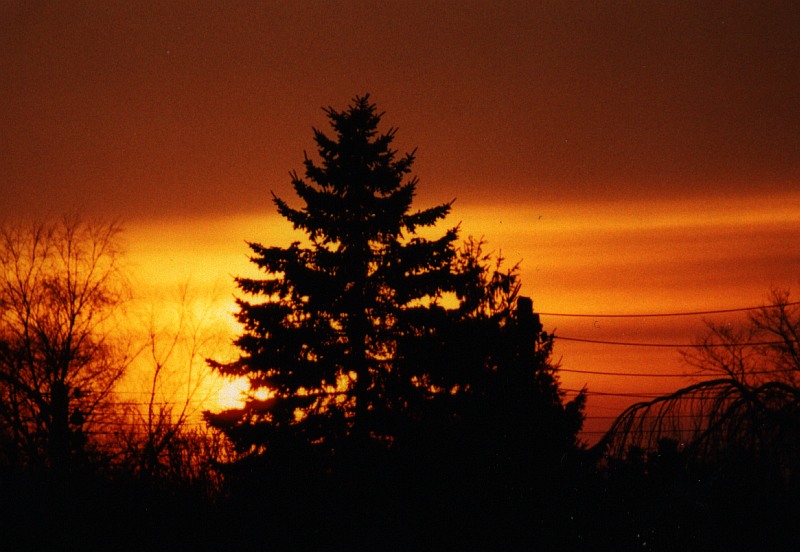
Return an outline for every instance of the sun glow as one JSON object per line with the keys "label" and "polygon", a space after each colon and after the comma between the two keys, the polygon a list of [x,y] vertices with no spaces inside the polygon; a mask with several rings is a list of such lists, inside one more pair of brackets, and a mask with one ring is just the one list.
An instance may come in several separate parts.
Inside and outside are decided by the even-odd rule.
{"label": "sun glow", "polygon": [[244,406],[249,384],[248,379],[244,377],[240,377],[233,380],[230,380],[223,384],[216,396],[216,405],[220,410],[239,409]]}

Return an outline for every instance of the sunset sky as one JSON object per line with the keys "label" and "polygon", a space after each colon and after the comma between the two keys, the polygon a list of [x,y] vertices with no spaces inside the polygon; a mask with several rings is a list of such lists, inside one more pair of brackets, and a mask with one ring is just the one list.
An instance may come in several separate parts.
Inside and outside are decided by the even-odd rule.
{"label": "sunset sky", "polygon": [[[29,2],[9,0],[0,6],[0,220],[53,216],[70,210],[123,219],[130,264],[142,289],[164,289],[188,278],[207,289],[222,286],[226,298],[233,294],[231,275],[247,272],[245,239],[275,245],[291,239],[290,228],[274,215],[270,190],[293,202],[288,171],[301,168],[304,149],[313,155],[312,127],[326,127],[322,106],[346,107],[352,96],[369,92],[385,115],[383,128],[400,127],[396,145],[402,152],[417,148],[418,208],[457,198],[448,225],[462,224],[462,236],[482,236],[512,262],[522,260],[523,294],[531,296],[538,311],[553,313],[664,313],[746,307],[763,304],[771,286],[800,288],[800,7],[794,1],[754,2],[519,1],[499,2],[121,2],[101,1]],[[559,335],[611,341],[689,343],[703,330],[702,317],[614,319],[543,316],[545,327]],[[589,345],[563,341],[556,348],[564,369],[677,374],[685,370],[675,349]],[[664,392],[688,381],[680,378],[620,377],[564,372],[560,378],[567,390],[590,386],[588,430],[598,430],[633,397],[600,394]]]}

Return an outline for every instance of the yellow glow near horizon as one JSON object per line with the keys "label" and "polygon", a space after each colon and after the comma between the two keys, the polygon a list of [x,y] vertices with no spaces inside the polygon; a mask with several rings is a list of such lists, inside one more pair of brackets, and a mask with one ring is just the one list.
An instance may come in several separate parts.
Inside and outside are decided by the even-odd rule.
{"label": "yellow glow near horizon", "polygon": [[[659,312],[747,306],[761,303],[771,285],[789,286],[798,284],[800,257],[793,236],[800,235],[800,192],[779,197],[677,200],[654,202],[630,201],[572,204],[456,206],[450,217],[433,230],[433,236],[461,222],[461,237],[486,237],[486,250],[502,252],[510,266],[521,259],[522,294],[533,297],[537,312]],[[236,289],[233,276],[262,276],[248,259],[249,249],[244,241],[283,246],[304,238],[276,214],[250,215],[130,223],[126,234],[131,268],[135,269],[134,286],[146,296],[174,289],[188,280],[201,298],[215,298],[206,316],[233,337],[242,331],[234,318]],[[648,366],[672,372],[681,371],[675,351],[618,350],[559,342],[556,349],[565,367],[587,370],[635,371],[636,367]],[[546,329],[562,334],[622,341],[637,339],[648,328],[632,323],[585,327],[575,320],[545,318]],[[248,388],[244,377],[233,381],[211,378],[214,386],[205,407],[212,410],[240,407]],[[585,384],[602,391],[655,389],[660,382],[649,380],[611,381],[603,378],[564,373],[561,378],[566,388],[578,388]],[[688,341],[703,327],[683,325],[677,320],[672,326],[653,328],[648,340]],[[627,400],[596,397],[589,406],[616,408]],[[237,353],[229,342],[220,356],[233,359]]]}

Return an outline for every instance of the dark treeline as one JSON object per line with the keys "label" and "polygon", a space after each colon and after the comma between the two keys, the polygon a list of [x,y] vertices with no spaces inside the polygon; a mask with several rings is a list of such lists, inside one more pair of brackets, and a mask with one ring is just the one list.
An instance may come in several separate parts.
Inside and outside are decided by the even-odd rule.
{"label": "dark treeline", "polygon": [[[306,156],[303,174],[291,173],[299,207],[275,196],[277,211],[292,224],[302,240],[283,248],[250,243],[251,258],[265,276],[239,279],[237,360],[207,360],[219,374],[248,378],[251,388],[243,408],[205,414],[207,429],[197,430],[186,424],[186,404],[158,405],[153,391],[145,409],[132,415],[112,392],[138,352],[116,325],[128,288],[118,268],[115,225],[89,224],[77,219],[3,231],[0,301],[0,549],[458,550],[511,549],[580,550],[793,549],[800,543],[797,534],[798,390],[800,311],[780,293],[740,331],[715,326],[689,363],[720,376],[626,410],[599,444],[589,448],[579,440],[587,395],[565,400],[551,353],[555,337],[541,326],[530,299],[519,295],[518,272],[471,238],[459,244],[458,227],[435,233],[452,203],[419,210],[412,207],[418,180],[410,176],[415,154],[399,155],[391,146],[396,130],[380,131],[381,114],[365,95],[343,110],[326,109],[333,135],[314,129],[317,159]],[[164,361],[151,330],[152,390],[156,389]]]}

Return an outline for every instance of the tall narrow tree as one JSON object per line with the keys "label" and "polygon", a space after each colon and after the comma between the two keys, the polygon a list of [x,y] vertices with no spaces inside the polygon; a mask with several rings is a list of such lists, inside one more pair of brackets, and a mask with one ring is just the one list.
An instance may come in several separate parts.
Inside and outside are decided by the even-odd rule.
{"label": "tall narrow tree", "polygon": [[[415,387],[409,376],[398,372],[393,362],[403,310],[441,311],[437,304],[442,295],[455,287],[452,267],[457,229],[448,229],[436,240],[425,239],[416,233],[420,228],[433,226],[450,212],[450,202],[423,210],[411,211],[418,179],[410,176],[415,153],[400,155],[391,147],[397,129],[377,130],[382,116],[367,96],[356,97],[346,110],[325,109],[334,133],[333,138],[315,128],[314,135],[320,161],[304,158],[304,178],[292,172],[292,185],[303,204],[299,209],[273,195],[278,212],[307,237],[284,248],[250,243],[253,262],[267,274],[263,279],[237,278],[237,285],[250,298],[238,300],[238,318],[245,330],[236,342],[241,351],[240,358],[230,363],[211,363],[223,374],[248,377],[252,391],[244,408],[207,416],[211,424],[225,431],[243,453],[305,445],[330,454],[344,438],[356,443],[391,440],[391,415],[403,400],[403,390]],[[258,389],[269,390],[269,398],[259,399]]]}

